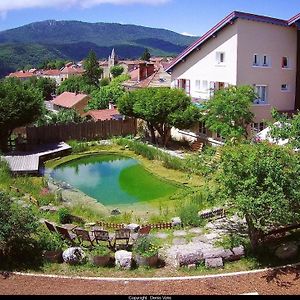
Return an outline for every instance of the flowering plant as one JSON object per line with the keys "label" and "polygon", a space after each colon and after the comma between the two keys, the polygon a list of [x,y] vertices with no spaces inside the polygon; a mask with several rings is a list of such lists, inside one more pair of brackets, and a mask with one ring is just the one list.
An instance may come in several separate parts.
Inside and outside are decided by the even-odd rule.
{"label": "flowering plant", "polygon": [[158,255],[158,252],[160,248],[156,241],[152,238],[146,236],[138,239],[134,247],[134,253],[135,253],[144,257],[150,257]]}

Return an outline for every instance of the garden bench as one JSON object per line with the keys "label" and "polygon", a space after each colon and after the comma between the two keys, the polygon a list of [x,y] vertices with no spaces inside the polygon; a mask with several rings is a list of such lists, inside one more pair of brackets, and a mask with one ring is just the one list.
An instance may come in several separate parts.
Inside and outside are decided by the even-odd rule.
{"label": "garden bench", "polygon": [[56,225],[56,224],[49,222],[46,220],[44,222],[46,226],[51,233],[55,233],[56,234],[58,233],[55,227]]}
{"label": "garden bench", "polygon": [[130,239],[131,237],[131,230],[129,229],[119,229],[115,231],[114,242],[113,248],[114,247],[116,250],[116,247],[123,246],[125,241],[125,245],[127,249],[128,248]]}
{"label": "garden bench", "polygon": [[[77,245],[76,244],[77,235],[71,232],[69,229],[59,226],[56,225],[56,229],[57,231],[62,237],[63,238],[68,242],[70,242],[72,245],[73,246]],[[75,227],[74,228],[75,230]]]}
{"label": "garden bench", "polygon": [[77,236],[78,239],[81,245],[84,246],[84,242],[89,242],[91,246],[91,247],[95,247],[94,246],[93,242],[95,241],[95,236],[90,232],[81,228],[75,228],[74,231]]}
{"label": "garden bench", "polygon": [[93,234],[95,238],[96,243],[99,244],[99,242],[103,241],[104,242],[108,242],[110,248],[112,248],[112,243],[113,237],[111,237],[109,236],[109,232],[100,228],[94,227],[92,231]]}
{"label": "garden bench", "polygon": [[226,217],[226,213],[224,208],[218,208],[211,210],[203,211],[199,213],[199,217],[205,219],[220,219]]}

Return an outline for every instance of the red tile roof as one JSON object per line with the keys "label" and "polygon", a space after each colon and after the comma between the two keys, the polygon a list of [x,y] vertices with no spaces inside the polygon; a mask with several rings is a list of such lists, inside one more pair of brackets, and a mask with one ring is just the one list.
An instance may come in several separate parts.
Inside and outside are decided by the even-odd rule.
{"label": "red tile roof", "polygon": [[75,75],[76,74],[83,74],[84,72],[83,68],[66,67],[65,67],[61,72],[63,74]]}
{"label": "red tile roof", "polygon": [[68,108],[72,108],[78,103],[83,100],[87,97],[89,97],[88,95],[84,94],[79,94],[67,92],[64,92],[64,93],[60,95],[53,100],[52,101],[53,104],[58,106]]}
{"label": "red tile roof", "polygon": [[61,72],[60,70],[46,70],[42,72],[42,75],[49,76],[58,76],[62,73]]}
{"label": "red tile roof", "polygon": [[8,77],[22,78],[28,78],[35,77],[35,74],[31,73],[33,72],[23,71],[17,71],[19,72],[10,73]]}
{"label": "red tile roof", "polygon": [[114,108],[115,109],[97,110],[90,111],[85,115],[88,115],[92,117],[95,121],[100,121],[110,120],[114,118],[116,115],[116,117],[120,116],[120,114],[118,110]]}

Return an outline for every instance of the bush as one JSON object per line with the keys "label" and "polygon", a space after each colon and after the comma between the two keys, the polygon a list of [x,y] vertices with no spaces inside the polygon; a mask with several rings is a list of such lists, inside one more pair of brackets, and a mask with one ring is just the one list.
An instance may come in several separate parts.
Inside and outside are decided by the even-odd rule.
{"label": "bush", "polygon": [[39,232],[37,240],[39,245],[42,250],[52,251],[56,251],[63,250],[66,246],[65,242],[64,242],[59,234],[57,234],[49,233],[44,230],[40,231],[42,232]]}
{"label": "bush", "polygon": [[84,152],[88,150],[89,149],[89,145],[88,144],[83,142],[79,142],[75,140],[71,140],[66,143],[72,147],[72,153],[75,153],[73,154]]}
{"label": "bush", "polygon": [[186,226],[199,227],[203,225],[203,221],[198,215],[199,209],[199,205],[198,205],[193,201],[187,201],[184,205],[179,208],[178,211],[179,216],[181,219],[184,226]]}
{"label": "bush", "polygon": [[95,256],[107,256],[111,254],[112,253],[110,249],[106,246],[102,245],[97,245],[91,252],[92,255]]}
{"label": "bush", "polygon": [[65,224],[72,223],[72,216],[70,212],[67,208],[60,208],[58,211],[58,215],[59,221],[61,224]]}
{"label": "bush", "polygon": [[154,238],[147,236],[145,237],[139,238],[136,242],[134,246],[133,252],[144,257],[151,257],[157,255],[160,247],[159,246],[157,242]]}

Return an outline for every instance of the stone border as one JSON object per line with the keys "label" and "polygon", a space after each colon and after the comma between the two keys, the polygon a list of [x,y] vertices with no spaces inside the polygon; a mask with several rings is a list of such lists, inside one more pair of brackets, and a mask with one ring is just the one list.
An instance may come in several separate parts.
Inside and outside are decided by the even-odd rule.
{"label": "stone border", "polygon": [[197,276],[175,277],[148,278],[111,278],[91,277],[69,276],[52,275],[40,274],[36,274],[17,272],[11,272],[10,274],[14,275],[23,276],[33,277],[50,278],[77,280],[101,281],[114,282],[124,281],[125,282],[147,282],[151,281],[155,282],[160,281],[174,281],[191,280],[208,279],[239,276],[250,274],[262,273],[273,270],[284,269],[286,268],[300,266],[300,262],[295,264],[293,264],[282,266],[271,268],[262,269],[249,271],[245,271],[229,273],[221,274],[207,275]]}

